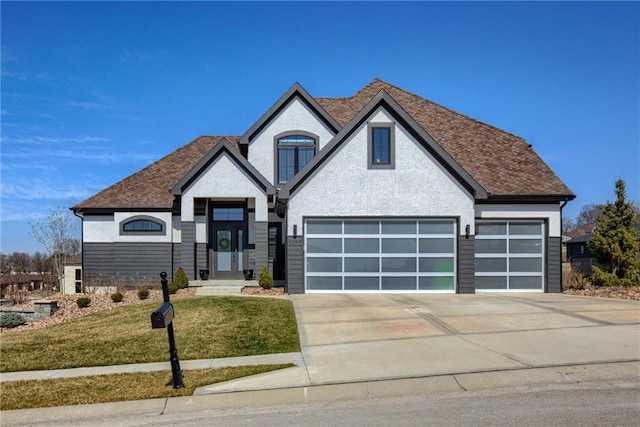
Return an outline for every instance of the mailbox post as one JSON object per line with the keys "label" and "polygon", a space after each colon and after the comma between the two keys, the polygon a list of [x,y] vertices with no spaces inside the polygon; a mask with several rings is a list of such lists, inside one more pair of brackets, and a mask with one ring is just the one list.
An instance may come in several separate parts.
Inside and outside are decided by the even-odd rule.
{"label": "mailbox post", "polygon": [[174,310],[172,305],[169,300],[169,295],[167,279],[167,272],[163,272],[160,274],[164,300],[163,304],[155,311],[151,315],[152,328],[167,328],[168,334],[170,359],[173,379],[173,389],[184,388],[184,385],[174,338],[173,326]]}

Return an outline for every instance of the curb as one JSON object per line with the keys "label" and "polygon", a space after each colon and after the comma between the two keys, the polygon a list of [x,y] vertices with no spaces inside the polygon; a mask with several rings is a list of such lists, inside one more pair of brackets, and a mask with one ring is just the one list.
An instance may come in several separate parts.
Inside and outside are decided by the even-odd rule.
{"label": "curb", "polygon": [[563,385],[597,381],[625,381],[640,386],[640,361],[636,361],[515,369],[474,373],[461,373],[411,378],[402,378],[383,380],[250,391],[240,391],[214,394],[71,406],[2,411],[2,424],[19,426],[45,422],[77,421],[108,418],[114,414],[141,417],[209,410],[245,407],[249,401],[258,406],[319,403],[343,400],[364,400],[396,396],[456,392],[466,392],[522,386]]}

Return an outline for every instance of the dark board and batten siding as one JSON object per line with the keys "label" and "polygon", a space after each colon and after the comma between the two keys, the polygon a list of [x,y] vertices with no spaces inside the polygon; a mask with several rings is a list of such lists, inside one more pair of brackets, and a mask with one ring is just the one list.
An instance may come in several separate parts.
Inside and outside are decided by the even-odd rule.
{"label": "dark board and batten siding", "polygon": [[207,243],[196,243],[196,263],[195,272],[198,276],[198,280],[200,275],[199,271],[202,270],[207,270],[207,269],[211,271],[207,264]]}
{"label": "dark board and batten siding", "polygon": [[187,222],[182,222],[182,229],[181,260],[180,266],[182,266],[186,273],[188,278],[192,280],[197,279],[195,268],[195,257],[196,227],[195,222],[191,221]]}
{"label": "dark board and batten siding", "polygon": [[254,272],[257,277],[264,266],[268,266],[268,222],[255,222],[255,249],[254,253],[255,261],[255,270]]}
{"label": "dark board and batten siding", "polygon": [[304,284],[304,265],[303,236],[298,236],[295,238],[292,236],[288,236],[286,244],[286,274],[287,290],[289,294],[301,294],[305,293]]}
{"label": "dark board and batten siding", "polygon": [[475,250],[474,237],[470,235],[467,239],[465,236],[460,236],[458,242],[458,284],[457,293],[464,294],[475,293]]}
{"label": "dark board and batten siding", "polygon": [[84,243],[83,248],[83,273],[85,280],[100,279],[109,280],[116,278],[132,284],[145,278],[152,280],[157,279],[158,285],[160,281],[160,273],[165,270],[171,278],[173,269],[172,248],[172,243],[151,243],[117,242],[115,243]]}
{"label": "dark board and batten siding", "polygon": [[558,293],[562,292],[561,269],[562,269],[561,260],[561,254],[562,246],[560,237],[549,237],[547,241],[547,282],[545,291],[549,293]]}

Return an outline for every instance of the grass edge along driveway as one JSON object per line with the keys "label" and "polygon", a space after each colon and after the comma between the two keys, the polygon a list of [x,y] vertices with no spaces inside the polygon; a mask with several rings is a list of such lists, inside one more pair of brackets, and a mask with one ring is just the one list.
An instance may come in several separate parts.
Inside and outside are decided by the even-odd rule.
{"label": "grass edge along driveway", "polygon": [[[150,315],[158,307],[158,301],[147,304],[131,305],[108,310],[42,329],[2,335],[2,357],[0,361],[0,372],[58,369],[167,361],[169,355],[166,329],[151,329]],[[300,351],[297,326],[291,301],[283,299],[219,296],[182,298],[173,302],[175,310],[174,329],[178,353],[181,360],[219,358]]]}

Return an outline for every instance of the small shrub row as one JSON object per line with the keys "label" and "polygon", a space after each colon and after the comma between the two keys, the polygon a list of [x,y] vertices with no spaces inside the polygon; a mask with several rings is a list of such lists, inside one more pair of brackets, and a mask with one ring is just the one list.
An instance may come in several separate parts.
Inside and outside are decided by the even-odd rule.
{"label": "small shrub row", "polygon": [[149,289],[143,288],[142,288],[138,290],[137,294],[140,300],[144,300],[148,298],[150,293]]}
{"label": "small shrub row", "polygon": [[112,293],[110,296],[113,302],[116,303],[121,302],[123,299],[123,294],[119,292],[114,292],[116,293]]}
{"label": "small shrub row", "polygon": [[3,313],[0,317],[0,328],[14,328],[26,324],[26,319],[21,315],[17,313]]}

